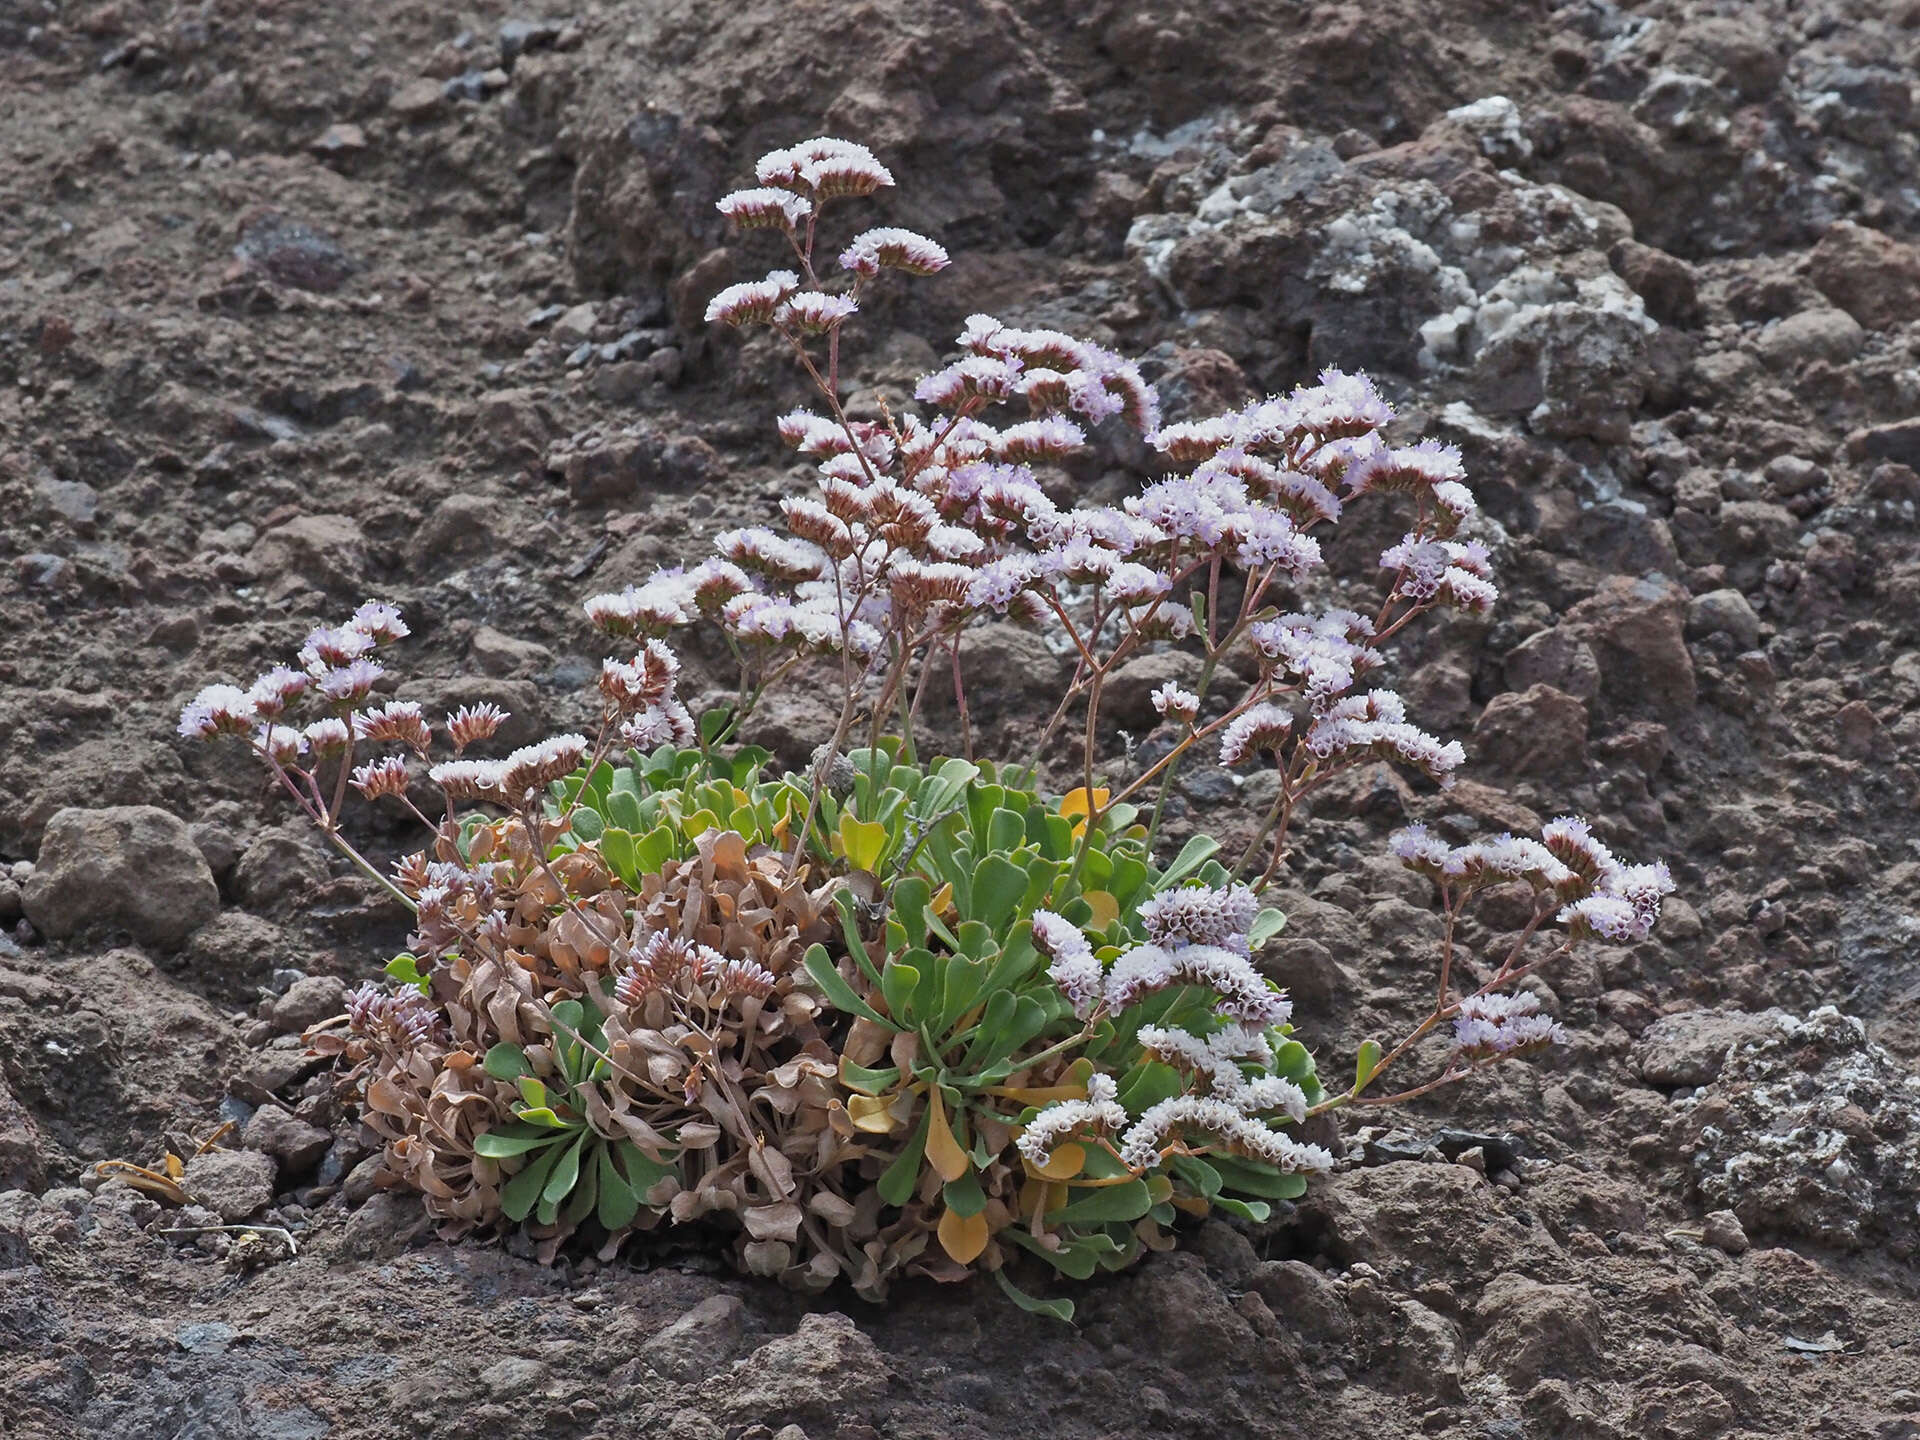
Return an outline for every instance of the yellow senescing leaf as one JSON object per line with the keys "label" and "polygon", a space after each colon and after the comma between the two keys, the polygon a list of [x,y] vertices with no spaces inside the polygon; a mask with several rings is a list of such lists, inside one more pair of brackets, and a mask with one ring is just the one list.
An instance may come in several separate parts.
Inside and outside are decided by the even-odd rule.
{"label": "yellow senescing leaf", "polygon": [[842,814],[836,834],[836,847],[855,869],[876,871],[888,840],[887,827],[878,821],[860,821],[848,812]]}
{"label": "yellow senescing leaf", "polygon": [[950,1258],[960,1265],[969,1264],[983,1252],[990,1237],[988,1222],[984,1213],[962,1218],[949,1208],[943,1214],[937,1229],[938,1240]]}
{"label": "yellow senescing leaf", "polygon": [[1176,1209],[1193,1216],[1202,1217],[1208,1214],[1210,1207],[1209,1202],[1202,1196],[1173,1196],[1170,1202]]}
{"label": "yellow senescing leaf", "polygon": [[166,1175],[174,1180],[178,1180],[184,1176],[185,1166],[179,1156],[169,1151],[164,1158],[163,1167]]}
{"label": "yellow senescing leaf", "polygon": [[1146,1177],[1150,1199],[1154,1204],[1165,1203],[1173,1197],[1173,1183],[1165,1174],[1154,1173]]}
{"label": "yellow senescing leaf", "polygon": [[1084,1167],[1086,1157],[1083,1146],[1073,1143],[1068,1143],[1056,1147],[1045,1166],[1036,1166],[1023,1158],[1023,1165],[1029,1176],[1051,1181],[1064,1181],[1078,1176]]}
{"label": "yellow senescing leaf", "polygon": [[928,1092],[931,1115],[925,1154],[943,1181],[953,1182],[969,1171],[970,1164],[964,1152],[953,1135],[946,1114],[942,1095],[938,1087],[931,1087]]}
{"label": "yellow senescing leaf", "polygon": [[1042,1106],[1059,1101],[1084,1100],[1087,1094],[1085,1084],[1075,1085],[1070,1084],[1050,1087],[1015,1087],[1001,1086],[987,1087],[986,1093],[1001,1098],[1013,1100],[1024,1105]]}
{"label": "yellow senescing leaf", "polygon": [[955,916],[956,912],[953,900],[953,889],[951,883],[945,883],[931,897],[928,907],[931,912],[943,920]]}
{"label": "yellow senescing leaf", "polygon": [[[1089,814],[1086,787],[1077,787],[1063,796],[1057,812],[1066,818],[1085,817]],[[1110,789],[1097,788],[1092,792],[1094,804],[1104,810],[1110,797]]]}
{"label": "yellow senescing leaf", "polygon": [[1095,931],[1104,931],[1118,919],[1120,911],[1118,901],[1111,893],[1101,890],[1083,892],[1080,898],[1087,903],[1093,912],[1085,928]]}
{"label": "yellow senescing leaf", "polygon": [[889,1134],[897,1125],[889,1109],[893,1097],[874,1097],[855,1094],[847,1097],[847,1112],[856,1128],[870,1133]]}

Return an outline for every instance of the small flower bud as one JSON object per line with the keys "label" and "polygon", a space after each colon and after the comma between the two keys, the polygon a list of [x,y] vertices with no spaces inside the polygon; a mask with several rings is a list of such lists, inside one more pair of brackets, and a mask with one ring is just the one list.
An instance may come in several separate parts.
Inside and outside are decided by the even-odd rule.
{"label": "small flower bud", "polygon": [[405,794],[408,784],[406,761],[400,756],[390,756],[354,769],[350,782],[369,800],[389,795],[396,796]]}
{"label": "small flower bud", "polygon": [[446,717],[446,727],[457,755],[470,745],[493,736],[510,714],[491,702],[483,702],[476,705],[463,706]]}

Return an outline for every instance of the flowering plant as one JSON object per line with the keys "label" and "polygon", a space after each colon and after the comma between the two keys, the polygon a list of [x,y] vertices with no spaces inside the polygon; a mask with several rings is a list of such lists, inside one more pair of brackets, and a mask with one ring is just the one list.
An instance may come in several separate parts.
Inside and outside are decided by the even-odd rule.
{"label": "flowering plant", "polygon": [[[634,652],[602,666],[598,729],[478,759],[504,715],[482,705],[446,717],[447,759],[417,705],[371,699],[383,676],[374,650],[407,634],[399,614],[372,602],[248,688],[210,686],[182,714],[184,735],[239,735],[336,845],[418,916],[412,948],[312,1043],[341,1058],[395,1183],[411,1185],[450,1229],[523,1221],[548,1252],[586,1228],[611,1252],[633,1230],[698,1222],[723,1230],[741,1266],[810,1289],[844,1278],[874,1297],[903,1269],[953,1280],[985,1267],[1024,1305],[1071,1313],[1012,1284],[1006,1263],[1023,1250],[1078,1278],[1164,1245],[1180,1212],[1263,1217],[1334,1156],[1288,1132],[1317,1113],[1414,1097],[1562,1037],[1519,981],[1580,943],[1644,937],[1673,885],[1663,866],[1623,866],[1577,820],[1452,848],[1416,826],[1393,838],[1395,854],[1438,884],[1444,928],[1432,1010],[1394,1047],[1363,1046],[1351,1085],[1326,1091],[1258,957],[1285,921],[1258,898],[1284,867],[1300,802],[1341,772],[1381,759],[1449,785],[1464,753],[1416,726],[1393,691],[1369,685],[1401,630],[1442,606],[1484,612],[1498,597],[1457,453],[1383,439],[1393,411],[1364,378],[1342,374],[1213,419],[1162,425],[1154,391],[1131,361],[1067,334],[970,317],[953,361],[918,384],[919,413],[851,415],[840,401],[842,340],[874,285],[947,267],[940,245],[895,227],[855,234],[831,275],[818,241],[827,208],[893,184],[863,147],[825,138],[764,156],[751,187],[718,202],[737,227],[772,231],[794,264],[715,295],[709,321],[771,330],[817,387],[821,407],[780,417],[782,439],[819,465],[815,490],[782,501],[780,527],[727,530],[709,556],[586,601],[588,620]],[[966,653],[983,620],[1039,625],[1076,665],[1024,765],[976,755],[966,698]],[[1180,767],[1198,757],[1275,774],[1274,800],[1237,856],[1200,835],[1162,864],[1158,829]],[[1382,595],[1366,610],[1324,605],[1321,546],[1350,504],[1391,499],[1411,509],[1404,537],[1381,553]],[[1173,471],[1116,506],[1062,504],[1043,477],[1105,425],[1133,428]],[[741,744],[768,689],[798,675],[827,676],[836,717],[806,774],[768,774],[768,752]],[[1155,690],[1158,748],[1110,756],[1099,722],[1122,665],[1168,645],[1195,656],[1196,680]],[[433,839],[388,877],[352,846],[339,825],[347,789],[408,806]],[[1454,938],[1468,905],[1498,886],[1528,887],[1532,916],[1497,969],[1471,971]],[[740,671],[733,702],[693,719],[667,635],[697,624],[714,628]],[[961,755],[921,759],[924,701],[932,684],[952,685]],[[1375,1083],[1446,1025],[1452,1041],[1436,1072],[1388,1096]]]}

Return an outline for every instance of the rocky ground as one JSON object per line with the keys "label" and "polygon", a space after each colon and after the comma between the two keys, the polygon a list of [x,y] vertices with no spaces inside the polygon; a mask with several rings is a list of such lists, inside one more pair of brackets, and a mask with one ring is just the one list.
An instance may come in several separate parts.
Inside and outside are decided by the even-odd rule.
{"label": "rocky ground", "polygon": [[[1920,1437],[1920,924],[1920,773],[1920,198],[1912,123],[1920,6],[1879,0],[1466,3],[588,3],[566,15],[413,0],[18,0],[0,9],[0,585],[0,1396],[0,1435],[328,1438],[456,1434],[800,1440],[1003,1436]],[[1475,756],[1471,779],[1443,798],[1374,771],[1318,804],[1283,902],[1294,922],[1271,958],[1327,1068],[1419,1013],[1432,940],[1423,887],[1377,857],[1384,832],[1411,814],[1460,836],[1578,809],[1630,855],[1669,857],[1682,889],[1656,939],[1545,977],[1573,1043],[1550,1060],[1347,1134],[1348,1168],[1266,1227],[1204,1226],[1179,1251],[1085,1290],[1078,1329],[1015,1313],[994,1292],[908,1288],[884,1311],[838,1295],[811,1304],[719,1273],[698,1249],[540,1267],[508,1247],[430,1242],[404,1198],[370,1192],[361,1149],[296,1038],[398,945],[403,919],[315,844],[238,759],[171,738],[177,705],[207,679],[245,679],[369,593],[401,602],[414,626],[399,694],[437,704],[498,697],[530,733],[578,717],[598,650],[576,605],[768,510],[791,476],[768,422],[801,389],[770,352],[699,323],[713,290],[765,268],[770,251],[726,237],[710,205],[765,148],[824,130],[870,143],[902,180],[875,215],[945,241],[954,269],[865,314],[853,389],[897,394],[975,310],[1076,330],[1144,356],[1174,419],[1296,383],[1327,363],[1373,371],[1407,419],[1467,452],[1507,593],[1494,617],[1423,636],[1395,681]],[[984,648],[978,715],[991,744],[1017,742],[1060,672],[1017,633]],[[192,1151],[224,1118],[235,1128],[188,1171],[195,1207],[171,1208],[93,1167]],[[1218,776],[1195,776],[1180,823],[1250,826]],[[1103,496],[1140,480],[1146,457],[1117,444],[1076,483]],[[775,740],[804,754],[820,724],[803,696],[770,717]],[[388,856],[410,837],[376,816],[358,838]]]}

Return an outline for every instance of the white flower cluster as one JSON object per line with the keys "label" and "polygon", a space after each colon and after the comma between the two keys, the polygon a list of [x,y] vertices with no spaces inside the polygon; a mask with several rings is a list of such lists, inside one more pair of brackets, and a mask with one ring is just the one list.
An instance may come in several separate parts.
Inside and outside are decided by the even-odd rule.
{"label": "white flower cluster", "polygon": [[1648,937],[1660,917],[1662,900],[1677,888],[1666,863],[1625,864],[1594,836],[1584,820],[1561,816],[1543,827],[1541,840],[1503,834],[1452,847],[1419,824],[1404,828],[1389,838],[1390,851],[1410,867],[1463,896],[1485,886],[1522,880],[1561,903],[1556,917],[1575,940],[1592,936],[1614,943],[1631,943]]}
{"label": "white flower cluster", "polygon": [[1566,1031],[1546,1015],[1539,1013],[1539,1000],[1531,994],[1523,992],[1508,994],[1495,993],[1471,996],[1461,1002],[1453,1028],[1456,1051],[1465,1058],[1480,1059],[1534,1052],[1554,1043],[1566,1043]]}
{"label": "white flower cluster", "polygon": [[1204,1037],[1178,1027],[1144,1024],[1137,1034],[1144,1051],[1189,1074],[1190,1082],[1205,1087],[1160,1101],[1134,1119],[1119,1103],[1111,1076],[1091,1076],[1087,1100],[1058,1101],[1041,1109],[1018,1141],[1023,1154],[1035,1166],[1045,1165],[1056,1147],[1074,1135],[1097,1131],[1118,1136],[1121,1159],[1136,1171],[1154,1167],[1168,1143],[1201,1132],[1226,1149],[1291,1171],[1330,1169],[1332,1156],[1275,1131],[1266,1117],[1279,1114],[1296,1123],[1306,1118],[1307,1097],[1297,1084],[1271,1071],[1276,1059],[1271,1037],[1290,1015],[1289,1002],[1252,967],[1248,936],[1258,905],[1248,886],[1191,886],[1163,892],[1139,912],[1150,940],[1123,953],[1106,972],[1079,929],[1055,913],[1037,912],[1033,922],[1036,947],[1052,961],[1049,974],[1084,1019],[1103,1006],[1114,1013],[1159,990],[1176,985],[1201,985],[1217,993],[1219,1029]]}

